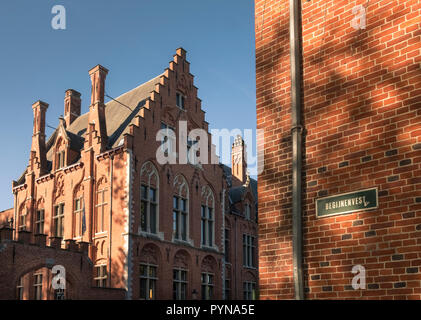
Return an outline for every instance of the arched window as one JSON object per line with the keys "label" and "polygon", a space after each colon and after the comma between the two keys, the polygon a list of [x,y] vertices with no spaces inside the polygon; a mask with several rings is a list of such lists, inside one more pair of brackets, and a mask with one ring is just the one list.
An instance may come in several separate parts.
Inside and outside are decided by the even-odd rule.
{"label": "arched window", "polygon": [[55,169],[57,170],[66,166],[66,147],[64,143],[63,139],[60,139],[57,144],[56,147],[55,165]]}
{"label": "arched window", "polygon": [[80,185],[75,188],[74,194],[73,211],[73,229],[72,227],[73,233],[73,238],[80,237],[83,235],[84,230],[86,227],[86,220],[84,223],[84,216],[83,218],[84,210],[84,206],[83,191],[84,189],[82,185]]}
{"label": "arched window", "polygon": [[27,209],[25,203],[22,203],[21,207],[20,205],[18,220],[18,231],[23,231],[27,229]]}
{"label": "arched window", "polygon": [[157,299],[157,284],[158,280],[159,252],[159,248],[152,244],[147,244],[142,250],[141,254],[141,258],[139,268],[139,298],[143,300],[153,300]]}
{"label": "arched window", "polygon": [[214,198],[212,190],[208,186],[202,187],[202,193],[201,216],[201,242],[202,246],[212,247],[214,244],[214,231],[215,217],[214,206],[215,208],[214,202]]}
{"label": "arched window", "polygon": [[140,222],[140,231],[155,234],[159,231],[159,178],[158,171],[152,163],[148,161],[142,166],[141,173],[141,199]]}
{"label": "arched window", "polygon": [[97,184],[96,199],[95,214],[95,233],[98,233],[106,231],[108,226],[107,215],[108,217],[108,197],[109,197],[107,185],[107,178],[103,177],[99,179]]}
{"label": "arched window", "polygon": [[252,208],[248,201],[245,204],[245,208],[244,215],[246,220],[251,220],[252,214]]}
{"label": "arched window", "polygon": [[189,196],[189,192],[188,185],[186,179],[182,175],[178,175],[174,180],[173,208],[173,239],[188,241],[189,233],[189,206],[188,202]]}
{"label": "arched window", "polygon": [[107,286],[108,276],[107,264],[104,258],[96,262],[94,268],[94,283],[95,287],[105,287]]}
{"label": "arched window", "polygon": [[201,292],[202,300],[210,300],[214,299],[215,286],[216,260],[212,256],[208,256],[203,259],[201,269]]}
{"label": "arched window", "polygon": [[188,253],[184,250],[180,250],[174,255],[173,272],[173,300],[184,300],[188,299],[189,295],[189,277],[188,268],[189,270],[190,257]]}
{"label": "arched window", "polygon": [[38,200],[36,208],[34,225],[35,227],[35,234],[44,234],[44,230],[45,214],[44,204],[45,200],[42,198]]}

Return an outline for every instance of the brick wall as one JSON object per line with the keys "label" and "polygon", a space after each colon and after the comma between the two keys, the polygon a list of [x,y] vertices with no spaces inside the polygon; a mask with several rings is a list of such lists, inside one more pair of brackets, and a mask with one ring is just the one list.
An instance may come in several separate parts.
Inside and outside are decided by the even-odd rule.
{"label": "brick wall", "polygon": [[[304,270],[306,299],[342,298],[375,299],[380,298],[421,299],[421,277],[418,269],[421,263],[421,63],[421,5],[418,0],[390,0],[368,1],[364,0],[322,1],[302,1],[303,43],[303,122],[305,126],[303,185]],[[264,299],[293,299],[291,224],[291,145],[289,35],[289,1],[256,0],[257,126],[265,129],[265,170],[259,177],[259,208],[260,296]],[[315,218],[315,198],[358,190],[370,187],[379,187],[379,209],[327,218]],[[367,290],[353,290],[351,284],[353,276],[352,266],[362,264],[367,270]],[[351,10],[357,5],[366,6],[367,29],[355,30],[351,25],[354,15]]]}

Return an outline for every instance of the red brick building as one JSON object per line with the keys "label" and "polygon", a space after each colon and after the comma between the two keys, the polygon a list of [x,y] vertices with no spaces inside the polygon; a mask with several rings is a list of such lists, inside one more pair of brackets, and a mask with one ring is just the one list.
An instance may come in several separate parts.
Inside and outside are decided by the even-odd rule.
{"label": "red brick building", "polygon": [[[421,54],[421,3],[417,0],[388,0],[296,1],[300,9],[301,50],[298,55],[302,79],[297,86],[292,87],[291,61],[295,61],[290,51],[290,2],[286,0],[255,0],[257,91],[257,126],[265,132],[265,169],[259,177],[259,252],[260,298],[265,299],[291,299],[298,296],[294,286],[299,277],[294,276],[293,262],[297,254],[302,263],[303,294],[300,299],[421,299],[421,293]],[[378,208],[337,215],[316,217],[316,203],[326,197],[361,191],[370,188],[378,188]],[[302,220],[302,253],[293,250],[293,185],[292,178],[293,144],[291,131],[302,129],[302,209],[298,218]],[[301,123],[293,127],[291,110],[293,90],[299,86],[303,89],[293,99],[301,98]],[[357,265],[365,267],[366,283],[365,289],[354,289],[352,268]]]}
{"label": "red brick building", "polygon": [[[7,238],[9,244],[23,246],[33,246],[33,250],[22,248],[26,255],[49,257],[51,246],[63,256],[63,266],[70,271],[84,262],[90,263],[92,277],[78,277],[75,271],[68,280],[71,292],[66,294],[66,298],[85,299],[95,295],[94,287],[122,289],[126,299],[230,299],[255,298],[257,290],[257,182],[246,175],[245,145],[241,138],[237,138],[233,146],[233,170],[221,164],[211,164],[213,148],[208,127],[186,58],[186,52],[180,48],[164,73],[105,104],[105,80],[109,70],[99,65],[89,71],[93,89],[88,113],[81,114],[81,94],[74,90],[66,90],[64,104],[64,115],[54,133],[46,140],[45,121],[48,104],[40,101],[33,105],[34,123],[29,165],[22,176],[13,183],[14,209],[6,211],[1,215],[3,224],[14,229],[13,241]],[[169,138],[157,139],[157,131],[172,129],[179,137],[180,121],[185,121],[189,133],[194,129],[204,129],[208,139],[208,164],[193,159],[186,164],[160,164],[157,160],[157,151],[170,140],[170,146],[165,154],[175,154],[178,158],[182,142]],[[0,279],[14,289],[14,296],[2,292],[4,298],[40,298],[39,291],[44,290],[43,299],[55,298],[51,288],[51,266],[39,262],[35,263],[28,262],[25,274],[4,274],[7,279]],[[65,253],[72,257],[86,244],[88,256],[84,258],[66,258]],[[49,237],[50,246],[35,246],[41,234]],[[198,142],[184,137],[188,149]],[[98,298],[119,298],[118,293],[106,294]],[[3,259],[0,251],[0,261],[10,269],[10,263]]]}

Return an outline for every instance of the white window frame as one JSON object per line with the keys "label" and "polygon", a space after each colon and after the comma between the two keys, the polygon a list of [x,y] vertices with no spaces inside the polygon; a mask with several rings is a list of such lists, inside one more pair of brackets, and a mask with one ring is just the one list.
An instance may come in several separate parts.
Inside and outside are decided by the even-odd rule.
{"label": "white window frame", "polygon": [[[156,300],[157,287],[158,277],[157,278],[158,267],[157,265],[146,263],[140,263],[139,268],[142,266],[146,267],[146,275],[140,274],[140,269],[139,272],[139,298],[142,300]],[[146,280],[146,298],[142,298],[140,293],[141,287],[140,282],[142,279]],[[151,281],[154,281],[155,284],[152,299],[150,296],[151,285]],[[151,276],[149,273],[150,268],[155,268],[155,277]]]}
{"label": "white window frame", "polygon": [[[83,236],[82,235],[82,218],[83,208],[84,204],[83,203],[82,196],[75,198],[74,203],[74,232],[73,236],[74,238]],[[78,201],[79,203],[79,208],[77,205]]]}
{"label": "white window frame", "polygon": [[[187,289],[188,291],[188,270],[183,268],[176,267],[174,268],[173,269],[173,294],[174,292],[174,285],[176,286],[176,290],[175,297],[173,295],[173,299],[178,300],[186,300],[188,296]],[[175,279],[174,276],[174,271],[178,273],[179,275],[179,279]],[[181,291],[182,286],[185,286],[184,295],[186,296],[182,297],[182,289]],[[185,273],[185,281],[184,279],[183,281],[181,276],[184,271]]]}
{"label": "white window frame", "polygon": [[17,299],[19,300],[23,300],[24,296],[24,276],[20,277],[16,288],[17,290]]}
{"label": "white window frame", "polygon": [[246,300],[256,300],[256,282],[249,281],[245,281],[244,283],[243,281],[243,299]]}
{"label": "white window frame", "polygon": [[[108,203],[105,199],[106,199],[106,195],[108,191],[108,188],[104,187],[101,189],[97,190],[96,194],[95,217],[95,233],[101,233],[106,231],[105,228],[106,206],[109,204]],[[102,197],[100,200],[100,195],[102,195]]]}
{"label": "white window frame", "polygon": [[[95,278],[94,276],[95,286],[98,287],[106,287],[108,278],[108,275],[107,264],[97,264],[99,265],[95,265]],[[100,271],[98,274],[98,270]],[[104,271],[105,269],[105,273]]]}
{"label": "white window frame", "polygon": [[[54,237],[59,237],[63,238],[64,236],[64,210],[65,204],[61,203],[53,207],[55,208],[54,209],[53,223],[54,231]],[[59,228],[60,226],[60,230],[59,232]]]}
{"label": "white window frame", "polygon": [[[153,188],[148,185],[142,182],[141,186],[141,211],[143,205],[144,203],[145,207],[146,229],[142,228],[142,211],[141,212],[140,221],[140,227],[142,232],[145,232],[151,234],[157,234],[158,232],[158,192],[157,188]],[[151,218],[151,205],[155,205],[155,227],[154,225],[155,230],[153,231],[152,227]],[[155,195],[155,200],[152,199],[150,193],[152,188],[153,191],[154,189]],[[146,199],[144,196],[142,190],[142,188],[145,188],[146,192]]]}
{"label": "white window frame", "polygon": [[256,261],[255,257],[256,251],[256,237],[248,234],[243,234],[243,266],[249,268],[256,268],[256,264],[255,266]]}
{"label": "white window frame", "polygon": [[34,300],[42,300],[43,298],[43,291],[42,293],[43,287],[43,274],[41,273],[36,273],[32,276],[34,276],[34,281],[33,285],[34,289]]}
{"label": "white window frame", "polygon": [[[215,273],[203,272],[201,274],[201,288],[202,300],[210,300],[214,299],[215,291]],[[212,294],[210,296],[209,294],[209,290],[211,290]],[[205,296],[203,296],[204,288],[205,290]],[[209,281],[210,278],[212,278],[212,282]],[[206,279],[204,283],[203,278],[205,278]]]}
{"label": "white window frame", "polygon": [[[43,209],[37,209],[35,215],[35,234],[43,234],[45,225],[44,226],[45,220],[45,210]],[[42,229],[41,227],[42,225]]]}
{"label": "white window frame", "polygon": [[182,94],[183,93],[177,91],[176,94],[176,106],[181,109],[184,110],[185,110],[186,104],[186,100],[187,100],[186,96]]}
{"label": "white window frame", "polygon": [[[188,213],[189,203],[188,199],[178,195],[174,195],[173,198],[173,235],[174,239],[184,241],[188,241],[188,228],[189,222],[188,224],[189,215]],[[185,224],[183,224],[183,216],[185,216]],[[174,203],[177,200],[177,205],[175,208]],[[183,208],[183,201],[185,201],[185,208]],[[183,238],[183,229],[185,233],[185,238]],[[178,230],[176,229],[178,225]]]}

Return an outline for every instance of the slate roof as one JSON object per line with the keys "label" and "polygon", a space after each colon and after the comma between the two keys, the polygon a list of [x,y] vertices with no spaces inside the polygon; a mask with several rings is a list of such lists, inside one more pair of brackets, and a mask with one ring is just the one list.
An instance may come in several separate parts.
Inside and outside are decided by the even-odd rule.
{"label": "slate roof", "polygon": [[[110,149],[118,146],[124,134],[128,132],[128,128],[137,114],[150,96],[151,92],[155,90],[155,86],[160,82],[160,79],[163,74],[161,74],[156,77],[121,95],[105,104],[105,116],[108,138],[108,146]],[[79,151],[83,148],[84,138],[88,126],[89,112],[81,115],[65,130],[70,140],[70,148],[75,151]],[[54,144],[58,130],[57,128],[49,138],[46,144],[47,156],[47,162],[48,170],[51,171],[52,151],[52,147]],[[26,169],[17,181],[18,185],[25,183]],[[127,107],[131,109],[130,111]]]}
{"label": "slate roof", "polygon": [[[246,191],[248,189],[243,186],[233,187],[232,186],[232,172],[231,168],[224,164],[221,164],[223,170],[225,174],[229,188],[229,195],[231,203],[236,203],[241,201],[243,195]],[[257,180],[250,178],[250,186],[254,197],[257,202]]]}
{"label": "slate roof", "polygon": [[[107,133],[109,139],[108,143],[110,148],[117,147],[123,136],[128,130],[129,125],[150,96],[151,92],[155,90],[155,85],[159,82],[162,74],[150,80],[112,100],[105,104],[105,114]],[[77,118],[66,130],[80,137],[83,137],[87,129],[89,113],[85,113]],[[130,111],[126,106],[127,106],[133,111]]]}
{"label": "slate roof", "polygon": [[[110,149],[116,147],[119,143],[123,136],[128,130],[129,125],[145,103],[151,92],[155,89],[155,85],[159,83],[161,75],[156,77],[127,92],[105,104],[105,116],[108,138],[108,146]],[[84,138],[88,126],[89,112],[81,115],[65,130],[70,139],[70,147],[72,150],[79,151],[83,148]],[[47,150],[47,159],[52,161],[52,152],[51,148],[55,141],[56,130],[49,139],[46,146]],[[127,107],[131,109],[130,111]]]}

